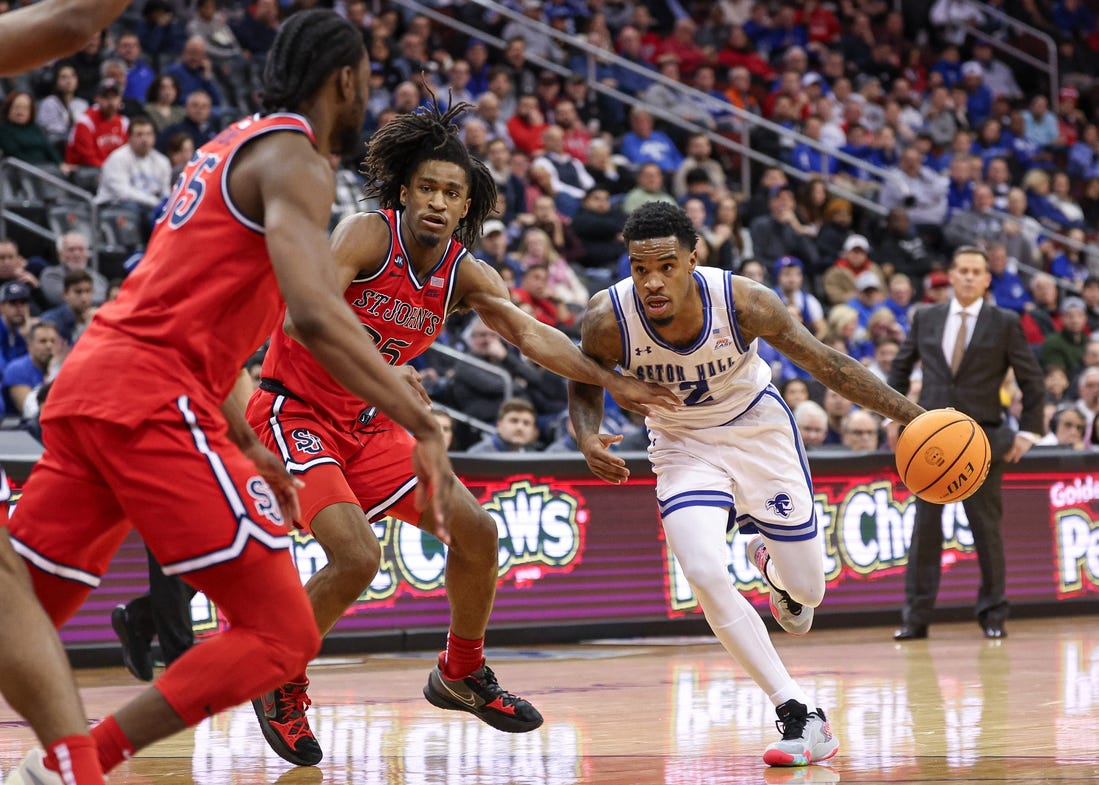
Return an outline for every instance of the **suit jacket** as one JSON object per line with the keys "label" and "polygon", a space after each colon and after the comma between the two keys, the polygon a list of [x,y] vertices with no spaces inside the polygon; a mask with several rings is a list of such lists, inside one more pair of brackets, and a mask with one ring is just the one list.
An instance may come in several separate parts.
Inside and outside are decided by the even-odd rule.
{"label": "suit jacket", "polygon": [[1000,388],[1008,369],[1012,368],[1023,396],[1023,409],[1020,419],[1021,430],[1042,434],[1044,391],[1043,374],[1025,338],[1017,313],[986,303],[982,305],[973,333],[956,375],[951,373],[949,358],[944,355],[942,341],[950,306],[948,302],[917,309],[912,316],[911,328],[890,369],[888,383],[903,394],[908,392],[910,374],[916,362],[921,362],[923,380],[919,403],[925,409],[952,407],[972,417],[985,428],[990,440],[993,458],[1001,458],[1014,441],[1014,432],[1004,425]]}

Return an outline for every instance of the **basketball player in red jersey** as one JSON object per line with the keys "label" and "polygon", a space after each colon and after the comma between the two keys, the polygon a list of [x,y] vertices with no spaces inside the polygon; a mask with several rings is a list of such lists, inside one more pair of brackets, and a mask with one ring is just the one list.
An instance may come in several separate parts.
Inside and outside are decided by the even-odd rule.
{"label": "basketball player in red jersey", "polygon": [[[311,10],[292,15],[283,23],[268,56],[264,78],[266,114],[240,121],[195,152],[155,228],[144,259],[114,302],[102,308],[57,375],[41,417],[46,451],[32,473],[10,526],[12,545],[29,564],[37,595],[56,626],[69,619],[94,587],[132,524],[164,568],[209,595],[232,626],[176,660],[153,686],[91,730],[104,773],[138,749],[272,689],[303,669],[321,643],[305,592],[287,550],[286,521],[299,514],[295,481],[244,421],[239,369],[280,322],[283,302],[297,334],[339,382],[364,399],[373,400],[417,438],[414,461],[419,481],[446,504],[452,474],[439,427],[424,402],[384,361],[342,299],[325,234],[335,190],[328,158],[355,143],[364,113],[370,68],[360,32],[332,11]],[[60,783],[67,761],[32,750],[10,782]],[[435,531],[448,540],[444,524]]]}
{"label": "basketball player in red jersey", "polygon": [[[345,298],[388,361],[399,367],[423,353],[438,338],[449,311],[471,308],[491,327],[541,365],[571,379],[602,379],[622,406],[636,410],[667,403],[670,397],[653,392],[656,388],[605,370],[585,357],[563,333],[544,325],[515,306],[499,274],[465,250],[495,206],[496,187],[488,171],[459,140],[454,119],[464,110],[462,104],[442,115],[434,108],[399,116],[373,134],[362,169],[383,209],[349,217],[337,227],[332,240]],[[297,344],[281,333],[275,335],[246,415],[265,443],[283,458],[291,472],[305,479],[300,526],[310,530],[325,550],[329,562],[306,583],[319,629],[325,635],[370,583],[379,568],[380,546],[369,523],[388,514],[431,531],[431,521],[421,518],[408,496],[418,483],[410,468],[410,441],[399,426],[347,395]],[[498,533],[494,522],[456,477],[450,476],[452,491],[446,515],[452,537],[447,557],[445,581],[452,612],[447,645],[423,692],[438,707],[468,711],[499,730],[524,733],[542,725],[542,716],[529,702],[502,689],[484,660],[483,645],[498,578]],[[315,765],[323,756],[305,717],[307,683],[304,668],[295,680],[253,702],[265,736],[278,755],[298,765]]]}
{"label": "basketball player in red jersey", "polygon": [[[26,719],[50,757],[65,761],[63,782],[67,785],[100,785],[104,782],[93,743],[87,732],[86,714],[76,688],[66,654],[49,619],[35,598],[25,564],[12,548],[6,530],[10,490],[5,476],[0,484],[0,604],[0,691],[11,706]],[[0,15],[0,76],[27,71],[79,49],[90,37],[112,22],[128,4],[130,0],[44,0]]]}

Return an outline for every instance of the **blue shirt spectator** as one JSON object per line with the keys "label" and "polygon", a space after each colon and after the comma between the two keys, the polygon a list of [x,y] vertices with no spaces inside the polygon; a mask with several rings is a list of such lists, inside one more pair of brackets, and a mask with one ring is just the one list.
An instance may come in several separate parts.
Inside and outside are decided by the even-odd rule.
{"label": "blue shirt spectator", "polygon": [[625,135],[622,141],[621,152],[632,164],[638,167],[645,163],[656,163],[664,173],[676,172],[683,160],[683,155],[668,136],[659,130],[655,130],[652,115],[636,106],[631,112],[630,121],[632,130]]}
{"label": "blue shirt spectator", "polygon": [[31,291],[25,283],[13,280],[5,283],[0,289],[0,356],[3,366],[28,353],[27,343],[21,331],[26,325],[30,317],[30,305]]}

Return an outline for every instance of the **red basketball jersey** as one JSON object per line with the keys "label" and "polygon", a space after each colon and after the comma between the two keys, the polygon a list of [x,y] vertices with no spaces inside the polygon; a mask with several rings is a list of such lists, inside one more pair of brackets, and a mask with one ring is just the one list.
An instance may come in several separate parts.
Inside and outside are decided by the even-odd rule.
{"label": "red basketball jersey", "polygon": [[[382,210],[376,212],[390,227],[390,243],[387,257],[376,272],[355,279],[343,295],[390,365],[402,365],[423,353],[439,336],[443,328],[460,263],[467,251],[457,240],[451,239],[433,269],[421,280],[413,268],[399,235],[400,211]],[[330,419],[339,427],[349,427],[370,417],[373,410],[337,383],[302,345],[290,338],[280,326],[273,337],[262,368],[262,378],[278,382],[289,393],[299,398]]]}
{"label": "red basketball jersey", "polygon": [[145,413],[184,394],[210,410],[217,410],[231,389],[246,359],[260,347],[279,322],[282,301],[265,243],[264,227],[247,218],[231,200],[227,184],[234,154],[256,138],[273,132],[297,132],[315,140],[307,119],[292,113],[242,119],[199,149],[184,170],[152,234],[145,256],[124,284],[117,300],[102,307],[64,364],[50,392],[42,418],[83,415],[135,426],[145,418]]}

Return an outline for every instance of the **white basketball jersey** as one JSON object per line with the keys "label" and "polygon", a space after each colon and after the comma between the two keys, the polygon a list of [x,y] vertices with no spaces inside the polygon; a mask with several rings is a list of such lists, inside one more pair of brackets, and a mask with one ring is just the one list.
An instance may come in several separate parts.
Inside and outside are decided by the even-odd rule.
{"label": "white basketball jersey", "polygon": [[756,341],[746,346],[738,328],[732,288],[732,273],[715,268],[698,266],[693,274],[702,298],[704,321],[701,332],[691,346],[679,349],[662,340],[644,315],[643,305],[635,290],[632,279],[622,280],[609,289],[622,340],[622,371],[641,380],[659,384],[673,391],[685,406],[678,411],[668,413],[655,408],[645,422],[649,428],[659,430],[695,429],[722,425],[745,411],[771,382],[771,370],[758,356]]}

